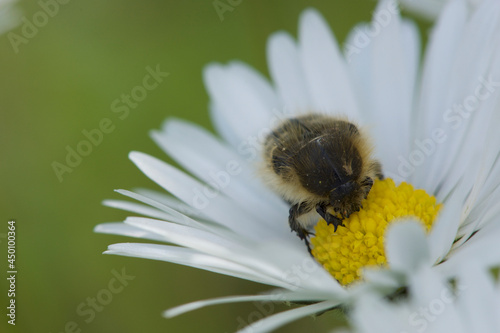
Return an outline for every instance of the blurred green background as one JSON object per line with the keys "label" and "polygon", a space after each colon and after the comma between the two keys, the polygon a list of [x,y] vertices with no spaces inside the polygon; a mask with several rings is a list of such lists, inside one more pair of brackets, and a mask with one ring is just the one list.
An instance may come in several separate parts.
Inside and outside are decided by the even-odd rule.
{"label": "blurred green background", "polygon": [[[241,59],[268,76],[265,54],[267,36],[278,30],[286,30],[296,35],[299,14],[309,5],[318,8],[329,22],[340,43],[358,21],[369,21],[376,2],[363,0],[323,1],[242,1],[237,5],[228,11],[220,19],[212,1],[91,1],[70,1],[60,5],[57,13],[15,52],[6,34],[0,36],[1,187],[0,252],[2,275],[6,274],[6,244],[7,220],[17,220],[17,324],[14,328],[6,323],[5,308],[7,304],[6,278],[0,279],[2,298],[2,318],[0,326],[12,332],[141,332],[233,332],[243,323],[257,319],[247,317],[256,309],[254,304],[221,305],[203,309],[171,319],[162,318],[161,312],[170,307],[195,300],[227,295],[254,293],[271,288],[263,285],[158,261],[101,255],[109,244],[135,240],[122,237],[92,233],[97,223],[123,220],[128,213],[101,206],[101,200],[121,197],[112,191],[119,188],[156,187],[127,158],[128,151],[139,150],[170,161],[149,138],[148,131],[158,127],[166,117],[175,116],[190,120],[212,130],[207,110],[208,98],[202,83],[201,71],[206,63]],[[54,161],[66,164],[66,145],[75,148],[84,137],[82,131],[97,128],[102,118],[110,118],[115,127],[71,173],[64,173],[60,183],[52,167]],[[122,120],[110,110],[112,102],[142,82],[147,66],[155,67],[171,74]],[[114,270],[136,277],[92,316],[88,311],[84,315],[76,310],[89,310],[88,298],[104,297]],[[306,318],[283,328],[278,332],[326,332],[336,319],[334,312],[315,318]],[[29,22],[42,8],[37,1],[19,3]],[[22,25],[10,31],[22,36]],[[275,305],[276,310],[285,310],[285,305]]]}

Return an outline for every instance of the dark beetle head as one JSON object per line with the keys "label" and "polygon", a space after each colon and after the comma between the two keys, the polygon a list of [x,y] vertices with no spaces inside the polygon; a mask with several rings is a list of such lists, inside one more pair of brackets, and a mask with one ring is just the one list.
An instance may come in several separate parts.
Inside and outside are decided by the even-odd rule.
{"label": "dark beetle head", "polygon": [[358,183],[354,181],[349,181],[337,187],[331,191],[329,196],[330,204],[336,212],[340,213],[344,217],[348,217],[352,213],[359,210],[361,207],[361,202],[364,198],[364,192]]}
{"label": "dark beetle head", "polygon": [[331,191],[329,196],[330,200],[330,204],[336,212],[338,212],[344,217],[349,217],[354,212],[359,211],[362,207],[361,203],[367,196],[373,184],[373,180],[368,177],[361,182],[349,181],[339,186]]}

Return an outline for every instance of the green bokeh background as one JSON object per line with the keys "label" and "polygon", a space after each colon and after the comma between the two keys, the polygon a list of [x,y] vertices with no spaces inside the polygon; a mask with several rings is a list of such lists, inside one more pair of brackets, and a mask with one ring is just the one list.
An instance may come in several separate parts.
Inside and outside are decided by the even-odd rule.
{"label": "green bokeh background", "polygon": [[[241,59],[268,76],[265,54],[266,40],[276,30],[286,30],[296,35],[299,14],[310,5],[323,13],[341,43],[355,23],[369,20],[376,3],[364,0],[324,1],[243,1],[220,19],[211,1],[72,1],[59,7],[59,12],[15,53],[6,35],[0,36],[0,87],[1,179],[0,258],[3,277],[6,273],[6,244],[7,220],[17,220],[17,324],[14,328],[6,323],[5,309],[7,302],[5,277],[0,279],[2,305],[0,331],[17,332],[65,332],[67,323],[73,321],[82,332],[233,332],[244,322],[256,320],[254,304],[221,305],[203,309],[171,319],[162,318],[161,312],[170,307],[195,300],[227,295],[254,293],[270,289],[270,287],[164,262],[102,255],[109,244],[136,240],[92,232],[97,223],[123,220],[128,213],[101,206],[101,200],[121,197],[112,190],[140,187],[158,188],[127,159],[128,151],[137,150],[171,161],[148,137],[149,130],[159,127],[167,116],[185,118],[212,130],[207,110],[208,98],[202,83],[201,70],[208,62]],[[74,148],[84,137],[81,131],[95,129],[103,118],[111,118],[115,127],[81,164],[59,182],[51,166],[54,161],[64,163],[67,145]],[[154,67],[171,74],[122,121],[111,110],[111,102],[141,83],[147,66]],[[136,277],[87,323],[76,311],[79,305],[108,287],[114,269]],[[305,318],[283,328],[279,332],[325,332],[339,319],[331,312],[316,318]],[[35,1],[19,3],[29,21],[41,8]],[[274,311],[287,309],[286,305],[273,305]],[[11,31],[21,35],[21,25]]]}

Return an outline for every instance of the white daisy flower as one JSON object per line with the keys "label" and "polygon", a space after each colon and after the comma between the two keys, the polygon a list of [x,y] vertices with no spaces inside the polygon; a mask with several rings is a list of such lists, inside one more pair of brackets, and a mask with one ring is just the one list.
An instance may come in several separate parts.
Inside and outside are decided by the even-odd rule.
{"label": "white daisy flower", "polygon": [[15,27],[20,24],[21,12],[16,6],[16,0],[0,0],[0,35]]}
{"label": "white daisy flower", "polygon": [[[420,266],[410,278],[407,295],[398,299],[390,300],[369,292],[362,294],[356,301],[356,305],[350,316],[351,333],[398,333],[403,332],[410,333],[419,332],[438,333],[445,332],[466,333],[470,332],[493,333],[500,331],[500,287],[488,268],[473,260],[465,260],[452,281],[444,277],[435,270],[426,266]],[[397,224],[389,238],[389,242],[393,241],[395,237],[401,236],[408,241],[412,240],[415,234],[405,233]],[[413,228],[415,233],[420,234],[421,247],[426,247],[424,234],[417,225],[404,225],[403,228]]]}
{"label": "white daisy flower", "polygon": [[[268,63],[274,85],[243,63],[233,62],[228,65],[209,65],[203,74],[211,99],[211,115],[222,140],[194,125],[178,120],[168,120],[160,131],[153,131],[152,136],[162,149],[187,170],[192,176],[144,153],[132,152],[129,157],[147,176],[173,195],[171,196],[146,190],[119,192],[144,204],[108,200],[104,204],[148,216],[127,218],[124,223],[99,224],[95,231],[168,242],[178,246],[127,243],[111,245],[106,253],[168,261],[276,286],[280,289],[265,295],[238,296],[191,303],[165,312],[167,318],[210,304],[246,301],[305,301],[317,303],[272,315],[252,325],[247,330],[268,331],[298,318],[330,309],[370,290],[390,294],[407,285],[417,266],[424,266],[448,278],[458,274],[463,260],[473,257],[484,265],[500,263],[500,251],[490,251],[500,230],[496,217],[500,195],[500,163],[496,162],[499,154],[500,94],[500,3],[494,0],[486,1],[471,13],[464,0],[453,0],[446,6],[432,33],[421,69],[418,33],[413,23],[402,19],[393,1],[382,1],[375,12],[372,25],[361,24],[349,35],[343,55],[325,21],[317,11],[308,9],[300,17],[298,41],[282,31],[272,35],[268,45]],[[288,205],[262,184],[255,170],[263,140],[279,119],[294,116],[309,111],[344,115],[371,130],[376,156],[382,164],[386,180],[376,181],[361,211],[350,216],[336,233],[322,220],[316,227],[316,236],[312,239],[314,260],[288,226]],[[420,237],[394,237],[394,241],[386,243],[385,230],[390,223],[401,218],[414,218],[426,226],[428,247],[422,247]],[[403,227],[403,234],[415,230]]]}

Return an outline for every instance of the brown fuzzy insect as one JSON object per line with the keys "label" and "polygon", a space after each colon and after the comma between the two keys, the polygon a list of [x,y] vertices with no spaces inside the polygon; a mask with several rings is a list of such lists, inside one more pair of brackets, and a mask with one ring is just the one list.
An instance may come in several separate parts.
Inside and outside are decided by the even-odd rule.
{"label": "brown fuzzy insect", "polygon": [[265,181],[291,205],[289,213],[289,223],[292,231],[305,241],[309,251],[308,228],[318,220],[317,213],[329,224],[333,224],[336,232],[338,225],[343,225],[342,220],[362,207],[361,202],[368,194],[375,178],[383,178],[380,162],[371,157],[372,148],[366,136],[352,123],[342,118],[321,114],[312,113],[285,120],[267,136],[264,145],[264,159],[263,174]]}

